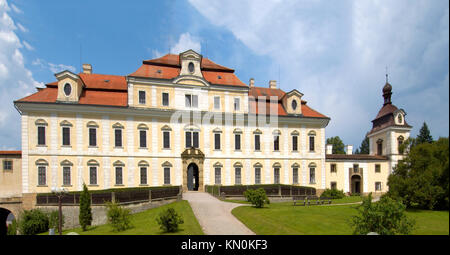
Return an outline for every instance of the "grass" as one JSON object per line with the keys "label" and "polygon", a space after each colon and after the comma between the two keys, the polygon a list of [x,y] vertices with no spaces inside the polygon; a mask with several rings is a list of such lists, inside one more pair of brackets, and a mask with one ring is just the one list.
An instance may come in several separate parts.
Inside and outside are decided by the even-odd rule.
{"label": "grass", "polygon": [[[133,228],[120,232],[113,232],[110,224],[106,224],[102,225],[89,227],[87,231],[83,232],[81,228],[72,229],[63,231],[63,235],[71,232],[75,232],[81,235],[167,235],[202,235],[204,234],[189,204],[185,199],[181,201],[175,202],[156,208],[154,208],[138,213],[131,215],[131,221]],[[179,231],[175,233],[163,233],[160,229],[156,221],[156,219],[162,211],[168,208],[173,208],[183,217],[184,223],[179,225]],[[56,234],[58,234],[56,229]],[[48,232],[43,234],[48,234]]]}
{"label": "grass", "polygon": [[[351,203],[360,202],[362,201],[362,197],[358,196],[348,196],[341,199],[334,199],[332,200],[332,204],[340,204]],[[226,199],[221,201],[230,202],[244,204],[250,204],[250,202],[243,200],[230,199]],[[288,204],[292,205],[294,203],[290,201],[291,202],[272,202],[275,203],[279,203]]]}
{"label": "grass", "polygon": [[[250,229],[257,234],[264,235],[352,235],[352,228],[349,224],[351,217],[356,214],[356,205],[328,206],[294,206],[290,203],[273,203],[262,208],[257,208],[246,206],[241,206],[233,209],[232,214],[242,222]],[[449,235],[449,211],[407,210],[406,215],[416,220],[416,229],[410,234],[419,235],[433,235],[438,234]]]}

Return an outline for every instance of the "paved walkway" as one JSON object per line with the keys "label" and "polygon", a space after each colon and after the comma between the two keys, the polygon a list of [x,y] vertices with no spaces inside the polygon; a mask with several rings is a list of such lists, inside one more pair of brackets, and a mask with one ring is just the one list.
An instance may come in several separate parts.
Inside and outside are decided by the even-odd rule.
{"label": "paved walkway", "polygon": [[242,204],[233,203],[220,201],[220,200],[205,192],[200,192],[193,191],[183,193],[183,199],[189,202],[198,221],[202,228],[204,233],[208,235],[256,235],[231,214],[232,209],[239,206],[242,206]]}

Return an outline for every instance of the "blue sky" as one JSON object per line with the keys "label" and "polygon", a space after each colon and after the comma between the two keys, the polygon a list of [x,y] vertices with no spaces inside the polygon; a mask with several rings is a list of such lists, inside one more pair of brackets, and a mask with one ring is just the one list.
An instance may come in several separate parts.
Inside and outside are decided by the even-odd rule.
{"label": "blue sky", "polygon": [[407,112],[406,121],[413,125],[412,136],[416,135],[423,122],[427,122],[434,138],[449,135],[449,71],[449,1],[439,0],[329,1],[313,0],[291,1],[209,1],[205,0],[175,1],[55,1],[0,0],[0,143],[0,149],[20,149],[20,116],[13,106],[12,101],[34,92],[36,87],[55,80],[53,73],[66,69],[79,72],[80,63],[92,63],[94,73],[126,75],[136,70],[144,60],[161,56],[169,52],[176,53],[192,48],[217,63],[235,69],[238,77],[246,84],[252,76],[257,86],[267,87],[269,80],[276,80],[284,91],[296,89],[303,93],[309,106],[332,118],[326,130],[327,137],[339,135],[345,143],[358,147],[382,104],[381,89],[385,82],[386,65],[393,88],[393,103]]}

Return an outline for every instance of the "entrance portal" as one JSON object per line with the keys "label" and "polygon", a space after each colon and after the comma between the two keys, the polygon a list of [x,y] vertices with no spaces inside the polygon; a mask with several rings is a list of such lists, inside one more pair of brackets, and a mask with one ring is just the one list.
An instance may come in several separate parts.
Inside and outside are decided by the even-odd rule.
{"label": "entrance portal", "polygon": [[187,170],[187,182],[188,190],[191,191],[198,191],[199,185],[199,171],[198,166],[194,163],[190,163]]}
{"label": "entrance portal", "polygon": [[9,210],[4,208],[0,208],[0,236],[3,236],[7,234],[7,225],[10,224],[12,223],[10,222],[14,219],[14,215]]}
{"label": "entrance portal", "polygon": [[351,192],[353,193],[360,194],[361,192],[361,177],[357,175],[355,175],[351,177],[351,186],[352,184]]}

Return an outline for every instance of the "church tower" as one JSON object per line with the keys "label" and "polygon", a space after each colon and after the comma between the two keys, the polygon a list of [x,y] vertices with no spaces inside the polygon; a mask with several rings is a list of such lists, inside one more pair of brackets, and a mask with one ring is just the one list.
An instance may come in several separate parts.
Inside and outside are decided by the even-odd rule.
{"label": "church tower", "polygon": [[372,155],[384,156],[388,158],[389,162],[389,170],[391,174],[393,167],[397,166],[397,162],[403,158],[403,152],[399,150],[400,145],[409,137],[412,126],[408,125],[405,118],[406,113],[403,109],[399,109],[393,104],[391,99],[392,93],[392,86],[388,81],[388,76],[386,73],[386,83],[382,89],[384,102],[375,119],[372,120],[373,126],[371,130],[368,134],[369,139],[370,153]]}

